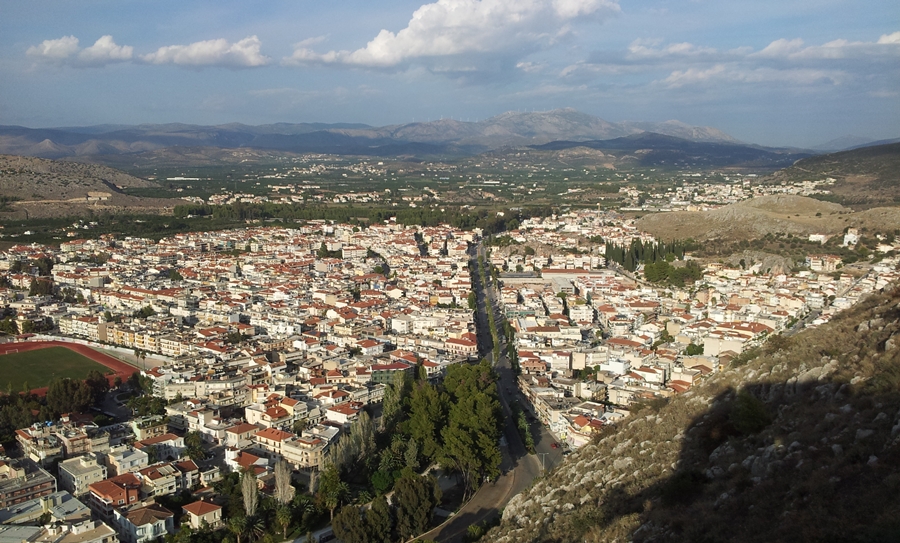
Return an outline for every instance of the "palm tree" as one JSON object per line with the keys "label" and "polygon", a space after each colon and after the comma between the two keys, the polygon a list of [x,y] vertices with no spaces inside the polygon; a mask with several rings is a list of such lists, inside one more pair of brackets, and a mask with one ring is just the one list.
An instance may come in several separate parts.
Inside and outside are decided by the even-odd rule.
{"label": "palm tree", "polygon": [[283,530],[283,539],[286,539],[286,534],[290,526],[293,516],[290,507],[287,505],[280,505],[276,511],[275,519],[277,523]]}
{"label": "palm tree", "polygon": [[266,532],[266,525],[262,518],[255,516],[248,519],[247,526],[247,532],[252,541],[258,541]]}
{"label": "palm tree", "polygon": [[246,517],[240,516],[230,518],[227,523],[227,529],[235,535],[236,543],[241,543],[241,537],[245,531],[247,527],[247,521]]}

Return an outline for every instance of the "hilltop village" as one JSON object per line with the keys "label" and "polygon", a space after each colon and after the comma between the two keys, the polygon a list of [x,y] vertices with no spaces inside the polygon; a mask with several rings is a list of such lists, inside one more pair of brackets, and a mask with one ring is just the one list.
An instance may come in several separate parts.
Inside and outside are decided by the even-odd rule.
{"label": "hilltop village", "polygon": [[[807,268],[796,272],[770,271],[755,265],[733,268],[716,262],[702,266],[699,278],[684,287],[648,282],[639,269],[632,273],[606,261],[602,245],[627,246],[657,241],[617,213],[587,210],[524,220],[501,247],[474,229],[408,227],[392,221],[359,226],[312,220],[291,227],[269,226],[178,235],[160,240],[111,237],[63,242],[59,248],[17,244],[0,259],[0,302],[20,341],[51,339],[89,344],[131,359],[149,393],[162,401],[162,412],[104,426],[76,413],[16,430],[19,453],[0,462],[0,522],[28,531],[9,535],[30,541],[142,543],[176,531],[175,514],[158,499],[191,490],[195,498],[176,515],[194,529],[223,527],[222,506],[212,499],[209,487],[229,472],[252,472],[265,492],[274,492],[277,466],[283,460],[311,486],[333,450],[368,406],[377,407],[400,374],[439,382],[448,367],[478,360],[490,352],[480,342],[476,307],[481,296],[505,323],[503,356],[515,364],[528,415],[544,424],[564,447],[579,448],[604,426],[617,424],[636,403],[682,393],[772,336],[823,323],[867,294],[899,279],[896,255],[850,273],[840,271],[840,260],[812,254]],[[473,292],[473,266],[483,260],[494,280],[485,292]],[[690,261],[689,253],[669,260],[676,266]],[[198,446],[204,450],[202,462],[187,453]],[[896,253],[900,245],[891,241],[884,250]]]}

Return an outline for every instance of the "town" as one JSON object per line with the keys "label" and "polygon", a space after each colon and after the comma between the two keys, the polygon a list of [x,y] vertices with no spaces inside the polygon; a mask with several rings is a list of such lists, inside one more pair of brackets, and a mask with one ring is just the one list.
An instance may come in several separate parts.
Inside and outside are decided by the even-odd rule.
{"label": "town", "polygon": [[[26,541],[145,542],[161,536],[228,528],[226,504],[215,491],[230,474],[249,474],[262,493],[285,501],[285,465],[300,489],[324,484],[330,461],[370,417],[379,425],[398,384],[413,379],[439,384],[453,367],[487,361],[512,364],[525,417],[552,434],[555,448],[577,449],[648,401],[684,393],[711,373],[721,372],[769,338],[826,322],[838,311],[900,278],[897,241],[884,241],[880,260],[845,272],[838,257],[814,254],[800,271],[706,263],[686,286],[650,281],[649,264],[627,268],[609,260],[603,246],[624,248],[658,242],[620,213],[588,209],[526,219],[501,236],[447,226],[405,226],[393,220],[349,225],[323,220],[176,235],[158,240],[110,235],[62,242],[58,248],[36,244],[11,246],[0,263],[3,330],[13,333],[5,348],[47,341],[91,346],[131,363],[136,373],[108,392],[118,412],[70,413],[15,429],[16,448],[0,464],[0,533]],[[685,184],[671,196],[686,202],[710,199],[710,192]],[[692,263],[691,255],[663,254],[673,267]],[[487,302],[491,332],[476,308],[482,295]],[[475,277],[486,268],[488,285]],[[493,350],[481,337],[494,334]],[[843,241],[856,244],[854,230]]]}

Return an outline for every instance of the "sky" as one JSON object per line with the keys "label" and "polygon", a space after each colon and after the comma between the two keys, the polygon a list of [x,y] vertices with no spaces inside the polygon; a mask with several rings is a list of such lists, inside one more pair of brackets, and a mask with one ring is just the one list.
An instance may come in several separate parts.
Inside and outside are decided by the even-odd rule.
{"label": "sky", "polygon": [[847,135],[878,139],[900,137],[900,6],[896,0],[525,0],[385,0],[99,1],[0,0],[0,125],[46,127],[179,122],[197,124],[304,122],[352,122],[379,126],[445,118],[476,121],[508,111],[539,111],[568,107],[615,122],[679,120],[694,125],[715,127],[742,141],[766,145],[812,146]]}

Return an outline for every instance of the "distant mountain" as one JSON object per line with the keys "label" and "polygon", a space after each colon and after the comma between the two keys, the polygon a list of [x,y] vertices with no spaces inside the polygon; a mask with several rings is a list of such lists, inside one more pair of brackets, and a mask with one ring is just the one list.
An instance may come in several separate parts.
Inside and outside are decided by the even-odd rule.
{"label": "distant mountain", "polygon": [[633,159],[639,164],[649,166],[720,167],[772,168],[789,166],[799,159],[810,156],[810,153],[802,153],[790,149],[768,148],[737,143],[700,141],[645,131],[637,134],[608,140],[576,141],[556,141],[531,147],[535,149],[556,151],[581,147],[604,151],[622,151],[634,153]]}
{"label": "distant mountain", "polygon": [[97,156],[138,153],[178,146],[271,149],[293,152],[317,152],[343,154],[470,154],[506,147],[542,144],[557,140],[582,141],[610,139],[652,132],[698,142],[738,143],[733,138],[715,128],[695,127],[676,121],[657,123],[636,122],[614,123],[571,109],[559,109],[545,112],[509,112],[479,122],[464,122],[451,119],[377,127],[361,124],[285,123],[251,126],[235,123],[213,126],[205,126],[174,123],[169,124],[125,126],[121,125],[36,129],[14,126],[0,126],[0,153],[57,158],[77,156]]}
{"label": "distant mountain", "polygon": [[845,150],[861,149],[859,148],[878,146],[891,144],[896,143],[900,143],[900,138],[894,138],[890,139],[871,141],[864,144],[855,145],[851,147]]}
{"label": "distant mountain", "polygon": [[873,139],[850,135],[846,135],[821,144],[811,148],[812,150],[824,152],[835,152],[870,145],[873,141]]}

